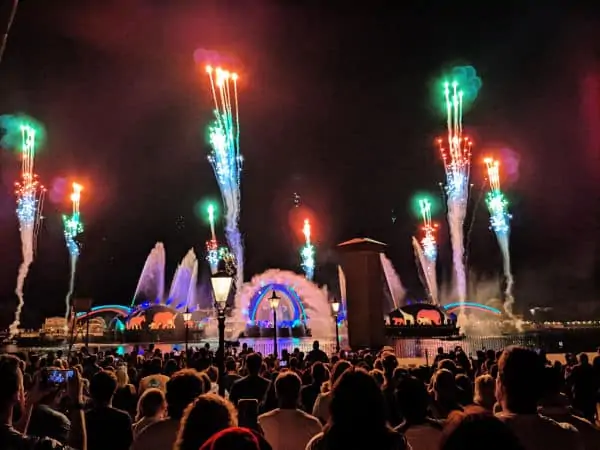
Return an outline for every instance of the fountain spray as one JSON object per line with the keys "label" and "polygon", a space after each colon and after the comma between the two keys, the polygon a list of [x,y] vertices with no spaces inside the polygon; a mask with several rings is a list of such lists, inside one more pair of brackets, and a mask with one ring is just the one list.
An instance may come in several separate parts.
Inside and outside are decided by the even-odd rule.
{"label": "fountain spray", "polygon": [[512,309],[514,302],[514,298],[512,292],[514,281],[511,269],[509,241],[510,231],[510,222],[511,216],[508,212],[508,202],[502,191],[500,186],[499,169],[500,163],[492,158],[488,157],[483,160],[486,165],[490,189],[486,196],[486,202],[490,215],[490,226],[496,235],[503,259],[503,269],[506,282],[504,308],[506,313],[511,319],[515,319]]}
{"label": "fountain spray", "polygon": [[37,176],[33,173],[36,147],[36,129],[29,124],[23,123],[20,127],[22,141],[21,150],[22,160],[21,181],[16,183],[17,207],[16,211],[19,222],[22,247],[22,262],[19,268],[15,292],[18,298],[18,303],[15,313],[15,318],[9,328],[9,337],[13,338],[18,331],[21,313],[24,303],[23,287],[31,264],[33,262],[44,197],[46,190],[39,182]]}
{"label": "fountain spray", "polygon": [[467,293],[466,272],[464,260],[464,222],[468,203],[469,189],[470,162],[472,142],[468,138],[463,136],[462,116],[463,110],[463,92],[458,89],[458,81],[444,83],[444,92],[446,107],[448,136],[446,145],[442,139],[438,140],[440,150],[444,165],[446,176],[446,183],[445,187],[448,211],[447,215],[450,230],[456,290],[459,302],[465,303]]}
{"label": "fountain spray", "polygon": [[69,320],[71,308],[71,299],[74,289],[76,269],[78,258],[80,254],[80,246],[76,239],[79,234],[83,231],[83,225],[80,214],[80,207],[81,193],[83,186],[75,182],[71,185],[73,190],[70,197],[72,204],[72,213],[70,216],[66,215],[62,215],[63,221],[65,241],[70,257],[70,276],[69,289],[65,298],[65,318],[67,325]]}
{"label": "fountain spray", "polygon": [[307,279],[312,281],[314,276],[315,262],[315,249],[311,242],[311,227],[309,219],[304,219],[303,233],[305,237],[305,245],[301,249],[300,253],[301,259],[301,264],[304,271]]}
{"label": "fountain spray", "polygon": [[218,67],[214,68],[208,64],[205,71],[208,75],[215,108],[215,120],[209,127],[209,140],[212,150],[209,159],[214,171],[222,196],[225,209],[225,236],[235,258],[236,270],[236,287],[238,291],[243,283],[243,270],[244,256],[242,239],[238,224],[240,213],[240,187],[243,158],[240,153],[239,142],[239,115],[237,85],[238,75]]}

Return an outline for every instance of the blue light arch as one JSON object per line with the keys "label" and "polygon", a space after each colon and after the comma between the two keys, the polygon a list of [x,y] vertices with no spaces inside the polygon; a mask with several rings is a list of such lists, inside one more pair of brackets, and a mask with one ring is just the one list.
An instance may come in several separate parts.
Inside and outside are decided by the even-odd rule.
{"label": "blue light arch", "polygon": [[473,302],[455,302],[443,306],[448,314],[454,313],[460,310],[461,308],[491,313],[495,315],[502,315],[502,312],[498,309],[484,304]]}
{"label": "blue light arch", "polygon": [[279,291],[286,295],[291,301],[294,313],[293,318],[293,322],[297,323],[299,322],[303,323],[307,321],[307,317],[305,309],[299,296],[293,287],[291,286],[279,283],[270,283],[260,288],[251,298],[249,308],[249,320],[254,323],[256,320],[256,314],[259,306],[265,295],[273,291]]}
{"label": "blue light arch", "polygon": [[82,319],[91,318],[92,316],[99,315],[106,313],[113,313],[118,316],[125,317],[130,315],[134,309],[123,305],[114,304],[110,305],[103,305],[92,307],[89,312],[80,312],[76,314],[77,321]]}

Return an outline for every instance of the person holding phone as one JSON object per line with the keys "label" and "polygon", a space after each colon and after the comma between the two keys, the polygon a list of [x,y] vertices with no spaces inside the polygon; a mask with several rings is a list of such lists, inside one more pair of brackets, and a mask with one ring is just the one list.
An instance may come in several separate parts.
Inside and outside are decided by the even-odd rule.
{"label": "person holding phone", "polygon": [[[27,431],[28,435],[42,437],[50,437],[64,444],[67,443],[71,423],[65,414],[61,413],[58,409],[62,398],[66,395],[66,390],[67,372],[54,368],[51,368],[42,375],[42,381],[49,389],[49,393],[41,398],[38,404],[33,407]],[[53,383],[51,379],[60,380],[64,378],[64,383]],[[71,371],[71,377],[74,372]],[[56,387],[56,389],[51,388]]]}
{"label": "person holding phone", "polygon": [[[0,409],[0,448],[4,449],[23,448],[34,450],[87,450],[87,445],[85,419],[83,413],[83,405],[82,382],[79,373],[75,371],[73,375],[66,384],[66,392],[69,399],[69,411],[71,426],[67,444],[63,444],[49,437],[37,437],[25,435],[22,431],[27,430],[32,410],[37,405],[52,391],[58,388],[54,386],[48,386],[43,383],[40,374],[36,374],[34,384],[26,397],[23,382],[23,375],[18,358],[9,355],[0,357]],[[23,412],[20,422],[13,425],[13,413],[19,403]]]}

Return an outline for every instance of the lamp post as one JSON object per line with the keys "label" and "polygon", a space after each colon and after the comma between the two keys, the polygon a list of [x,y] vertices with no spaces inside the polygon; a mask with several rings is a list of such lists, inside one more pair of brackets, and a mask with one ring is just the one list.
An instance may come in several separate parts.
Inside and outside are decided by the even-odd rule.
{"label": "lamp post", "polygon": [[335,332],[336,353],[340,353],[340,343],[339,336],[338,321],[340,305],[340,301],[334,300],[331,304],[332,311],[333,313]]}
{"label": "lamp post", "polygon": [[183,312],[183,317],[185,328],[185,348],[186,362],[187,364],[188,354],[189,331],[189,322],[191,319],[192,315],[193,314],[189,312],[189,309],[187,305],[184,314]]}
{"label": "lamp post", "polygon": [[224,382],[225,372],[225,314],[227,306],[227,301],[232,284],[233,278],[225,272],[218,272],[211,277],[211,282],[213,293],[215,308],[217,312],[218,327],[219,345],[217,351],[217,357],[219,376],[219,395],[225,397],[225,386]]}
{"label": "lamp post", "polygon": [[277,309],[279,305],[280,299],[276,293],[274,289],[271,296],[268,300],[273,312],[274,334],[274,353],[276,360],[278,356],[277,343]]}

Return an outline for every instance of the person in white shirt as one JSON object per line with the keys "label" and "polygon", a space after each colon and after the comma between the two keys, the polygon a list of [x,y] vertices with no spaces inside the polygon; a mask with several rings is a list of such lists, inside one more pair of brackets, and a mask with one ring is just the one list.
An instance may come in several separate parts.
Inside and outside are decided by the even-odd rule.
{"label": "person in white shirt", "polygon": [[275,381],[275,390],[279,408],[259,416],[258,423],[264,434],[265,438],[274,450],[304,450],[306,446],[313,436],[322,431],[321,425],[318,419],[297,408],[299,401],[301,386],[301,378],[293,372],[288,371],[280,374]]}

